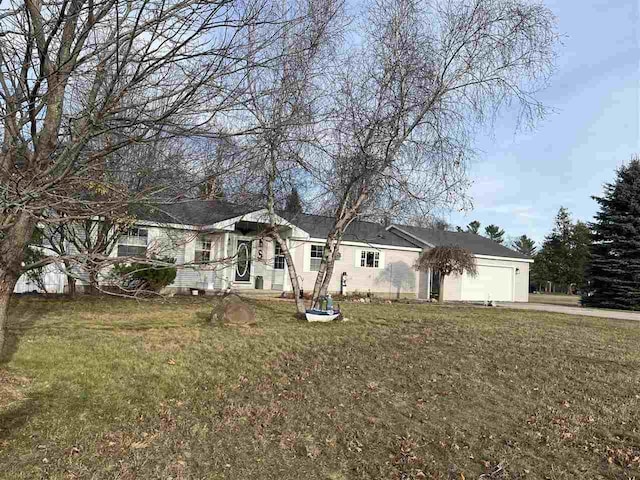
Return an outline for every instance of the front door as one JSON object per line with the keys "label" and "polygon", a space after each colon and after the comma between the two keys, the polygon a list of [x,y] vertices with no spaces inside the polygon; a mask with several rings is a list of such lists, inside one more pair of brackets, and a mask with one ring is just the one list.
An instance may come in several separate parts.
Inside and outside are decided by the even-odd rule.
{"label": "front door", "polygon": [[250,282],[251,258],[251,248],[252,240],[237,240],[237,253],[235,277],[235,281],[244,282]]}

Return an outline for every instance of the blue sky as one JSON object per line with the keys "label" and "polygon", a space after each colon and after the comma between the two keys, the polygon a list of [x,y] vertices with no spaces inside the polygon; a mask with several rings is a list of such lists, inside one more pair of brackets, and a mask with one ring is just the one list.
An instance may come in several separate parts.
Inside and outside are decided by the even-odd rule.
{"label": "blue sky", "polygon": [[590,221],[598,208],[590,195],[600,195],[603,183],[614,180],[616,169],[636,153],[640,154],[640,20],[638,0],[546,0],[546,4],[557,16],[560,33],[564,35],[557,63],[557,70],[549,86],[539,96],[543,103],[557,110],[531,131],[517,133],[509,115],[496,123],[493,133],[479,135],[476,144],[479,154],[470,167],[470,176],[473,184],[469,193],[473,200],[473,209],[467,212],[451,212],[446,219],[454,225],[465,225],[476,218],[485,226],[491,223],[499,224],[510,237],[526,234],[540,242],[550,230],[555,216],[561,205],[567,207],[575,219]]}

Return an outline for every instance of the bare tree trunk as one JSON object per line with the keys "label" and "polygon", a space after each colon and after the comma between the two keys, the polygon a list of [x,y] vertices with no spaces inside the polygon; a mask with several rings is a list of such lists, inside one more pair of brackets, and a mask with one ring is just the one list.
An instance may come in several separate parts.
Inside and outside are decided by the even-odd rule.
{"label": "bare tree trunk", "polygon": [[335,259],[331,259],[327,265],[325,276],[322,285],[320,289],[319,297],[327,296],[331,279],[332,279],[335,263]]}
{"label": "bare tree trunk", "polygon": [[333,269],[333,262],[331,260],[333,256],[334,246],[335,231],[328,235],[323,251],[323,255],[316,278],[312,296],[312,307],[315,308],[318,306],[321,296],[326,295],[326,287],[325,289],[325,293],[322,292],[323,288],[330,280]]}
{"label": "bare tree trunk", "polygon": [[6,236],[0,243],[0,352],[2,352],[4,346],[9,304],[10,299],[17,281],[21,273],[21,264],[24,257],[25,250],[32,236],[35,225],[33,219],[26,214],[21,214],[16,220],[15,224],[6,232]]}
{"label": "bare tree trunk", "polygon": [[[304,317],[306,310],[304,299],[301,295],[301,290],[292,257],[291,257],[290,253],[286,253],[285,258],[287,265],[292,284],[294,299],[295,299],[296,309],[298,316]],[[283,248],[283,253],[285,250]],[[288,249],[285,251],[288,252]]]}
{"label": "bare tree trunk", "polygon": [[0,357],[3,351],[6,335],[6,329],[8,317],[9,304],[12,293],[18,278],[14,275],[12,275],[5,271],[0,270]]}
{"label": "bare tree trunk", "polygon": [[443,304],[444,300],[444,292],[445,276],[441,274],[440,277],[439,289],[438,296],[438,302]]}
{"label": "bare tree trunk", "polygon": [[306,308],[304,303],[304,299],[300,297],[300,290],[301,292],[299,281],[291,253],[285,241],[276,230],[272,235],[275,240],[279,245],[284,256],[292,286],[295,303],[298,316],[304,316],[306,312]]}
{"label": "bare tree trunk", "polygon": [[93,267],[91,267],[89,271],[89,294],[94,295],[98,293],[98,286],[97,273]]}
{"label": "bare tree trunk", "polygon": [[293,259],[285,240],[281,236],[275,221],[275,197],[274,186],[277,175],[277,162],[274,154],[275,149],[270,150],[270,168],[268,172],[267,193],[268,191],[267,202],[267,207],[269,218],[270,228],[269,235],[278,243],[285,258],[286,263],[293,290],[295,304],[296,304],[297,315],[302,318],[306,312],[303,298],[300,298],[300,286]]}
{"label": "bare tree trunk", "polygon": [[329,257],[327,261],[325,273],[319,292],[318,298],[315,300],[319,302],[319,298],[327,295],[331,279],[333,275],[336,260],[340,245],[340,241],[338,239],[330,252]]}
{"label": "bare tree trunk", "polygon": [[351,223],[357,216],[362,205],[368,199],[368,191],[365,189],[361,189],[356,200],[350,208],[347,208],[348,194],[344,196],[339,207],[336,215],[337,219],[336,223],[332,231],[328,234],[319,270],[317,275],[312,298],[312,306],[317,307],[320,297],[327,294],[328,288],[333,272],[338,250],[344,233]]}
{"label": "bare tree trunk", "polygon": [[67,293],[70,297],[74,297],[76,293],[76,278],[70,275],[67,275],[67,281],[68,289]]}

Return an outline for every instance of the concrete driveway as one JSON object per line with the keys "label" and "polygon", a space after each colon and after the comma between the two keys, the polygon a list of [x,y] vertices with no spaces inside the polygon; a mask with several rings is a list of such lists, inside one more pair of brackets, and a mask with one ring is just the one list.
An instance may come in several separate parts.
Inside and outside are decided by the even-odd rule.
{"label": "concrete driveway", "polygon": [[497,306],[504,308],[508,308],[526,310],[533,310],[568,314],[573,315],[596,317],[623,320],[631,320],[640,321],[640,312],[621,311],[597,309],[546,304],[530,303],[519,303],[499,302]]}

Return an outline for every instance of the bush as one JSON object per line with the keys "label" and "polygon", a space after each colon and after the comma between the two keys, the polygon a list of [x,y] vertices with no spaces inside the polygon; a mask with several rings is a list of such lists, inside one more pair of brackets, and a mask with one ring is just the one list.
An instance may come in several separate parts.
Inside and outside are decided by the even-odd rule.
{"label": "bush", "polygon": [[[144,263],[134,263],[126,265],[116,265],[115,272],[119,278],[121,287],[126,290],[147,291],[157,292],[169,285],[175,280],[177,274],[177,270],[175,266],[158,265],[151,265]],[[158,258],[154,261],[165,264],[174,264],[176,259],[170,258]]]}

